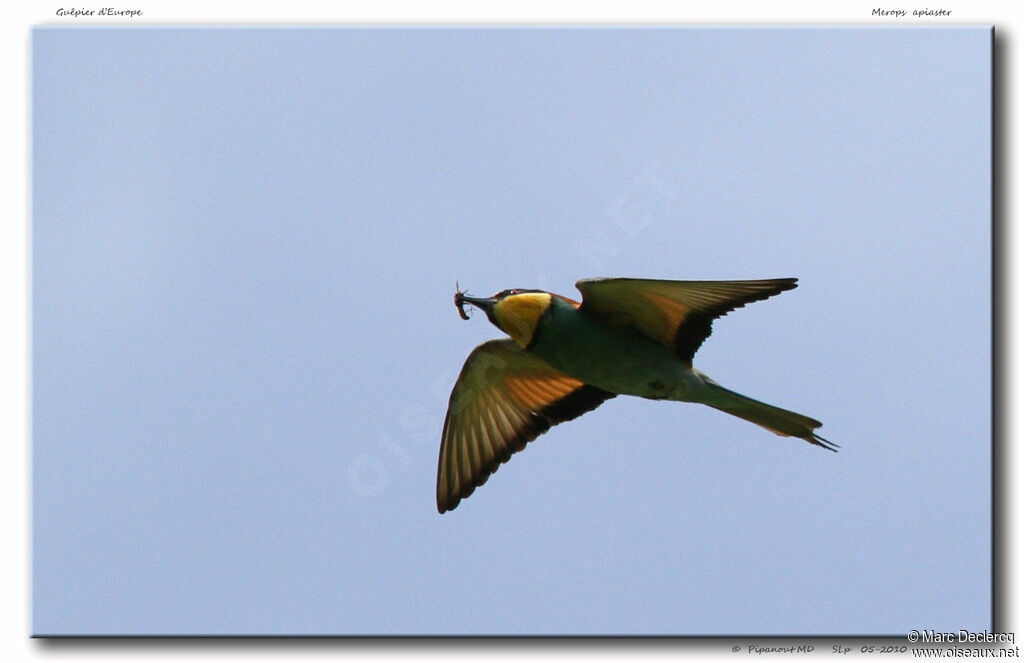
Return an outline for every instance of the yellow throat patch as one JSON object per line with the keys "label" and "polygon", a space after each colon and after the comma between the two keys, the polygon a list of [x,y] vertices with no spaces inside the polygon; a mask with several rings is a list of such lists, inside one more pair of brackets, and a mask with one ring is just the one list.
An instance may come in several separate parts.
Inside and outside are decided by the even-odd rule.
{"label": "yellow throat patch", "polygon": [[530,344],[540,319],[551,304],[551,295],[547,293],[524,293],[506,297],[495,304],[493,312],[502,329],[520,345],[525,348]]}

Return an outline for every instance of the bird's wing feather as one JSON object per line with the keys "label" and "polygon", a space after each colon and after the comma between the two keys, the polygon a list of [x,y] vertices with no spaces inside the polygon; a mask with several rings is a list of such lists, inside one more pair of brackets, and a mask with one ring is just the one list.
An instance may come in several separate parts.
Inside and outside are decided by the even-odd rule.
{"label": "bird's wing feather", "polygon": [[610,278],[581,280],[575,284],[583,295],[581,310],[603,317],[613,323],[632,325],[645,335],[673,349],[679,357],[689,362],[704,340],[711,332],[711,324],[714,319],[748,303],[764,299],[796,287],[796,278],[739,281],[680,281]]}
{"label": "bird's wing feather", "polygon": [[514,453],[554,425],[574,418],[597,407],[614,394],[583,383],[556,370],[520,347],[514,340],[504,339],[484,342],[470,354],[452,391],[443,431],[438,466],[437,489],[437,506],[440,513],[453,509],[483,483]]}

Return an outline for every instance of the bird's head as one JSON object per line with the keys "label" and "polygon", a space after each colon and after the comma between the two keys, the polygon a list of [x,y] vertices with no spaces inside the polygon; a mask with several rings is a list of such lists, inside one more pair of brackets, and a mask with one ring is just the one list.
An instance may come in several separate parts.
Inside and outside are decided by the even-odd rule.
{"label": "bird's head", "polygon": [[464,305],[470,304],[483,310],[491,322],[525,348],[530,344],[541,318],[550,307],[552,294],[539,290],[511,289],[502,291],[489,298],[479,298],[467,296],[462,291],[455,294],[455,303],[461,315],[465,318]]}

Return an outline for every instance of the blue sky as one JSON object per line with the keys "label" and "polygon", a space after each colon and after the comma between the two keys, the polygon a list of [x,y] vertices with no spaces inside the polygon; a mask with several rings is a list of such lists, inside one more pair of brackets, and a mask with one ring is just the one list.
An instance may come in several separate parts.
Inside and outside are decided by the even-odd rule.
{"label": "blue sky", "polygon": [[[940,29],[37,29],[33,33],[33,633],[384,634],[898,634],[914,628],[990,630],[990,30]],[[702,279],[800,277],[800,288],[722,318],[694,360],[696,366],[733,390],[821,419],[835,455],[701,406],[620,398],[537,439],[451,514],[437,515],[433,492],[440,432],[449,390],[469,350],[499,333],[481,315],[463,323],[450,304],[456,280],[478,296],[511,287],[541,288],[572,296],[576,279],[597,276]]]}

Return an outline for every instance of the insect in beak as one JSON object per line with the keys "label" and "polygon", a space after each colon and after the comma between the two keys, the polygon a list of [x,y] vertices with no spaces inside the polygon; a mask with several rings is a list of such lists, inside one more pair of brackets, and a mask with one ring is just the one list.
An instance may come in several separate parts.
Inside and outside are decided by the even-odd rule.
{"label": "insect in beak", "polygon": [[456,284],[456,292],[454,298],[454,302],[460,316],[464,320],[469,320],[470,318],[466,312],[464,307],[466,303],[464,297],[464,296],[467,291],[460,291],[458,281]]}

